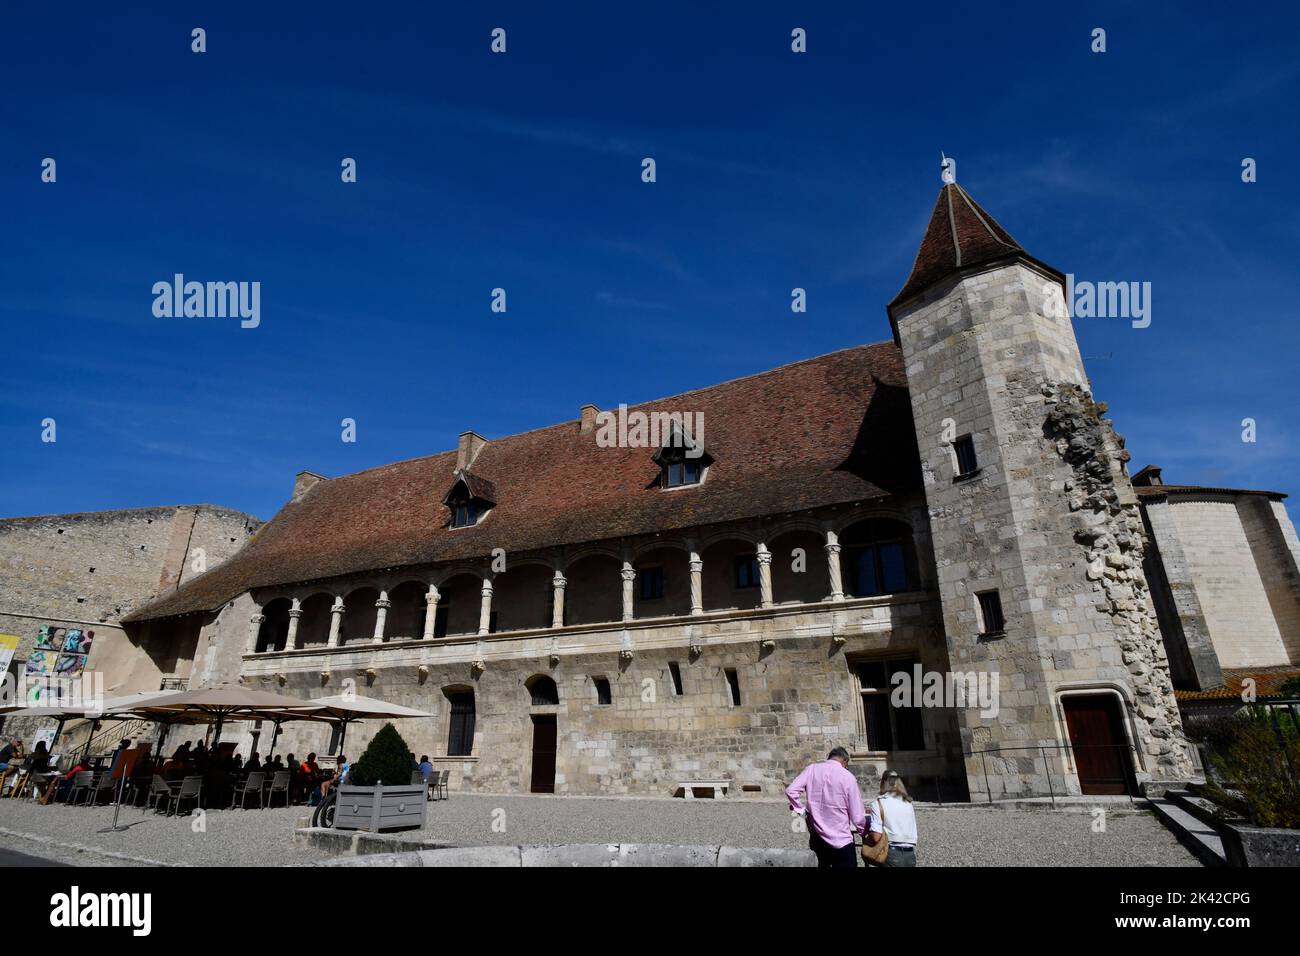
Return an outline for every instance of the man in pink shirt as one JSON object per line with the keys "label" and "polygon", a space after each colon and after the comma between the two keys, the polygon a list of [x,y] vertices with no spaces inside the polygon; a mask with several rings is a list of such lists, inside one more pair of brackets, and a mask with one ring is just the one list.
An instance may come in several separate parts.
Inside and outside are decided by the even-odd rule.
{"label": "man in pink shirt", "polygon": [[[857,868],[853,830],[864,833],[867,825],[865,810],[857,780],[847,769],[849,754],[842,746],[830,751],[826,761],[813,764],[804,769],[786,790],[792,811],[806,817],[809,836],[809,847],[817,856],[819,868]],[[804,794],[804,804],[800,804],[800,794]]]}

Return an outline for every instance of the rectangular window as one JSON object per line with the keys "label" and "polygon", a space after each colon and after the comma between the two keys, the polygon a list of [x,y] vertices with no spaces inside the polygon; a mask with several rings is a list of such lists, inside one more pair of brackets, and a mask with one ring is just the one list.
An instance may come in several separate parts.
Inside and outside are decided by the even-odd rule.
{"label": "rectangular window", "polygon": [[593,681],[595,685],[597,693],[597,701],[599,706],[608,706],[612,704],[612,695],[610,683],[608,679],[603,677],[594,677]]}
{"label": "rectangular window", "polygon": [[957,478],[963,478],[974,474],[979,470],[972,436],[968,435],[956,439],[953,445],[957,463]]}
{"label": "rectangular window", "polygon": [[494,611],[489,611],[489,633],[496,633],[498,629],[498,612]]}
{"label": "rectangular window", "polygon": [[665,479],[667,487],[675,487],[699,483],[700,478],[700,466],[699,461],[681,460],[668,463],[665,468]]}
{"label": "rectangular window", "polygon": [[1005,622],[999,593],[996,589],[977,594],[979,605],[981,634],[988,635],[1002,634],[1005,630]]}
{"label": "rectangular window", "polygon": [[861,691],[861,723],[865,746],[869,751],[912,751],[925,749],[922,708],[911,706],[896,706],[891,699],[894,690],[893,675],[904,671],[911,679],[919,662],[916,658],[899,658],[895,659],[860,661],[856,665]]}
{"label": "rectangular window", "polygon": [[758,576],[758,567],[756,555],[741,555],[734,558],[734,570],[735,588],[740,589],[757,587],[759,583]]}
{"label": "rectangular window", "polygon": [[677,662],[674,661],[669,664],[674,693],[677,696],[683,696],[683,686],[680,668]]}
{"label": "rectangular window", "polygon": [[[445,602],[439,604],[435,610],[434,629],[434,638],[446,637],[448,630],[448,623],[449,607]],[[423,623],[421,620],[421,632],[422,634]]]}
{"label": "rectangular window", "polygon": [[452,527],[457,528],[471,526],[476,523],[478,515],[477,505],[472,502],[462,502],[454,505]]}
{"label": "rectangular window", "polygon": [[741,697],[737,671],[733,668],[727,668],[725,671],[726,680],[729,688],[731,701],[732,706],[741,706]]}
{"label": "rectangular window", "polygon": [[662,567],[650,567],[641,569],[639,573],[641,584],[641,600],[653,600],[662,599],[664,595],[664,572]]}
{"label": "rectangular window", "polygon": [[450,705],[449,730],[447,756],[471,756],[475,729],[475,704],[473,692],[455,692],[448,694]]}

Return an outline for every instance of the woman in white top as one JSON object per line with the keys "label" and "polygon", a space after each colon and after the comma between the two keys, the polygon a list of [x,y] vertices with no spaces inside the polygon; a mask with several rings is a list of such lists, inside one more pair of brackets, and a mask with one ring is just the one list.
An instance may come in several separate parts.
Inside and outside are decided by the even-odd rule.
{"label": "woman in white top", "polygon": [[899,774],[895,771],[889,770],[882,774],[878,798],[869,806],[870,821],[869,825],[870,841],[872,845],[878,842],[880,833],[885,833],[889,840],[888,855],[884,866],[895,867],[911,867],[916,865],[917,825],[912,801]]}

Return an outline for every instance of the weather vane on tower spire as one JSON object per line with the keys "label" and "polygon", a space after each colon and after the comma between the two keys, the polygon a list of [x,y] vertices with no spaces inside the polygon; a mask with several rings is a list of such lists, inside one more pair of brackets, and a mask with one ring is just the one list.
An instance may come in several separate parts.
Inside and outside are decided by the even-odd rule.
{"label": "weather vane on tower spire", "polygon": [[942,160],[941,167],[941,179],[944,184],[956,184],[956,164],[954,159],[946,157],[941,150],[941,156]]}

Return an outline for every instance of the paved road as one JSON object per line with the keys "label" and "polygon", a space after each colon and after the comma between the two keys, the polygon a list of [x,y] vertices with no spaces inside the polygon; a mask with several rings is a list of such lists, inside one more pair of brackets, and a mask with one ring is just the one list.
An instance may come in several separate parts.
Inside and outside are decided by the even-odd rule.
{"label": "paved road", "polygon": [[61,863],[44,859],[4,848],[0,848],[0,867],[59,867],[68,865]]}
{"label": "paved road", "polygon": [[[434,840],[458,845],[634,842],[806,848],[807,836],[793,825],[788,809],[779,802],[586,798],[453,794],[451,800],[430,804],[426,832]],[[314,862],[327,854],[295,845],[291,838],[296,821],[310,812],[304,807],[212,811],[203,816],[165,817],[139,810],[123,811],[124,833],[100,833],[112,820],[113,807],[43,807],[28,801],[0,801],[0,846],[81,866],[131,866],[150,862],[258,866]],[[920,862],[925,866],[1029,865],[1034,866],[1195,866],[1199,863],[1149,812],[1135,812],[1125,803],[1094,808],[1085,803],[1062,810],[917,806],[921,838]],[[18,834],[33,834],[45,842],[21,838]]]}

